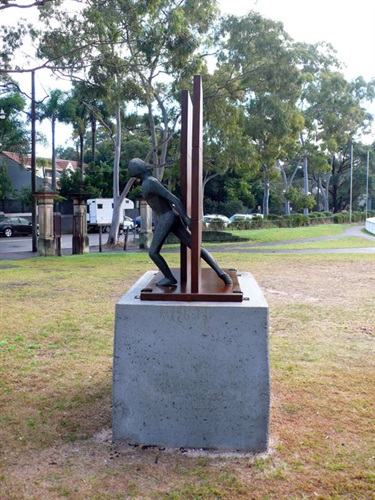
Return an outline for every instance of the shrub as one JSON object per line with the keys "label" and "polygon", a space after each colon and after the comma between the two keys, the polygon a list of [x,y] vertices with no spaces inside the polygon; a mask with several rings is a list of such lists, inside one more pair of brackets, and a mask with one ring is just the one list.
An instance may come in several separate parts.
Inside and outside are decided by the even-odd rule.
{"label": "shrub", "polygon": [[209,229],[214,231],[223,230],[225,229],[225,225],[224,221],[218,218],[212,220],[209,225]]}
{"label": "shrub", "polygon": [[270,220],[273,221],[281,220],[282,218],[282,216],[274,214],[270,214],[266,216],[266,220]]}
{"label": "shrub", "polygon": [[251,221],[251,227],[252,229],[256,229],[263,228],[264,226],[264,220],[262,217],[258,216],[254,216],[252,220]]}

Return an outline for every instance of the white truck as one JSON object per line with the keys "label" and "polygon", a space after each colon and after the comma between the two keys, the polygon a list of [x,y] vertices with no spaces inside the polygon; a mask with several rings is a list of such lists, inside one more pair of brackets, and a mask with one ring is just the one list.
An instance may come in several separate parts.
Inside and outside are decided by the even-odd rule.
{"label": "white truck", "polygon": [[[112,221],[113,207],[114,207],[113,198],[96,198],[96,199],[87,199],[87,227],[89,232],[99,231],[99,226],[103,227],[101,231],[106,232],[107,228],[110,227]],[[133,222],[131,218],[126,216],[126,210],[130,209],[134,209],[134,202],[129,199],[125,198],[121,205],[120,214],[120,230],[127,227],[132,228],[133,226]]]}

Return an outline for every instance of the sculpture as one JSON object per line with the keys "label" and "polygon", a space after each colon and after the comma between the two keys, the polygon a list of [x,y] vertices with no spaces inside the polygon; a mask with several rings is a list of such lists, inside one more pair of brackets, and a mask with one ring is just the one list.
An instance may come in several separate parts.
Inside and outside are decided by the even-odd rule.
{"label": "sculpture", "polygon": [[[158,222],[155,229],[149,252],[150,257],[165,277],[156,283],[157,286],[176,286],[177,282],[164,258],[160,255],[160,251],[168,235],[172,233],[183,243],[191,249],[191,235],[188,228],[191,226],[191,221],[186,213],[180,200],[169,191],[154,177],[150,173],[145,162],[141,159],[135,158],[130,161],[128,166],[129,174],[133,177],[140,179],[142,183],[142,196],[158,217]],[[233,284],[230,276],[221,269],[207,250],[201,248],[200,254],[202,259],[213,269],[226,286]]]}

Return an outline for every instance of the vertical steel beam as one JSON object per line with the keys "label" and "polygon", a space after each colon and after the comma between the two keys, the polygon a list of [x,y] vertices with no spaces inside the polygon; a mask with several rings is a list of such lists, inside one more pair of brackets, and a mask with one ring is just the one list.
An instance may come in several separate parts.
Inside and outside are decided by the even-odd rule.
{"label": "vertical steel beam", "polygon": [[192,237],[191,260],[191,293],[199,293],[200,288],[201,266],[201,261],[200,254],[202,242],[202,175],[203,153],[203,101],[202,80],[201,75],[194,75],[194,81],[193,104],[193,122],[192,145],[192,199],[191,214],[192,224],[191,231]]}
{"label": "vertical steel beam", "polygon": [[[181,126],[181,149],[180,172],[180,198],[187,214],[191,217],[191,188],[192,150],[192,103],[188,90],[183,90],[182,93]],[[181,242],[180,249],[180,255],[181,283],[186,284],[191,273],[191,253],[189,248]]]}

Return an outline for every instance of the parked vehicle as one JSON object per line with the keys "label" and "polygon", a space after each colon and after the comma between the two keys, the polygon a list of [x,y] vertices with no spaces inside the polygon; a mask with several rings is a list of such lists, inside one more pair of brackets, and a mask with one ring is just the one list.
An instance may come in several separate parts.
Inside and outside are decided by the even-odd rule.
{"label": "parked vehicle", "polygon": [[224,227],[227,227],[230,221],[229,222],[229,218],[223,215],[217,214],[209,214],[211,215],[207,215],[203,216],[203,219],[202,219],[205,226],[205,227],[209,227],[212,222],[219,221],[223,222]]}
{"label": "parked vehicle", "polygon": [[243,220],[252,220],[253,216],[252,214],[233,214],[229,219],[230,223],[237,222]]}
{"label": "parked vehicle", "polygon": [[126,216],[125,216],[122,222],[120,230],[122,231],[127,229],[129,230],[133,230],[135,226],[133,221],[130,217]]}
{"label": "parked vehicle", "polygon": [[[137,231],[140,231],[141,227],[141,217],[139,216],[137,216],[133,221],[135,227]],[[152,229],[154,229],[154,219],[152,219]]]}
{"label": "parked vehicle", "polygon": [[[96,199],[87,199],[87,223],[88,231],[94,232],[99,230],[99,226],[102,226],[102,231],[105,232],[112,222],[113,208],[114,204],[112,198],[96,198]],[[124,221],[126,216],[131,222],[133,221],[124,214],[126,210],[134,208],[134,202],[126,198],[125,198],[121,206],[120,213],[120,230],[122,230],[124,226]],[[131,224],[128,220],[127,225]]]}
{"label": "parked vehicle", "polygon": [[1,234],[7,237],[12,237],[10,236],[18,234],[27,235],[32,235],[32,222],[27,219],[19,217],[5,217],[0,219],[0,234]]}

